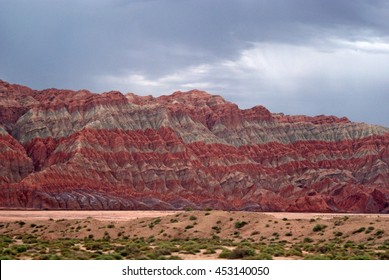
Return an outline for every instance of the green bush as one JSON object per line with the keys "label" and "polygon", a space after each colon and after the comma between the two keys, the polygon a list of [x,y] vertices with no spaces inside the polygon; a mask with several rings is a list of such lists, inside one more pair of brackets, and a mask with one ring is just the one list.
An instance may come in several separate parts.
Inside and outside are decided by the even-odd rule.
{"label": "green bush", "polygon": [[27,247],[23,245],[19,245],[21,246],[18,246],[15,248],[17,252],[18,253],[22,253],[27,251]]}
{"label": "green bush", "polygon": [[304,243],[311,243],[315,241],[313,239],[309,237],[305,237],[303,240]]}
{"label": "green bush", "polygon": [[324,255],[308,255],[303,258],[306,260],[330,260],[332,259],[328,256]]}
{"label": "green bush", "polygon": [[372,232],[375,228],[371,226],[369,226],[366,231],[365,233],[368,234]]}
{"label": "green bush", "polygon": [[5,248],[5,250],[4,248],[1,255],[6,255],[10,256],[11,255],[15,255],[14,251],[9,248]]}
{"label": "green bush", "polygon": [[346,249],[349,248],[353,248],[357,246],[356,245],[354,241],[348,240],[347,240],[345,244],[342,246]]}
{"label": "green bush", "polygon": [[247,222],[243,221],[237,221],[235,224],[235,228],[239,229],[245,226],[246,224],[247,226]]}
{"label": "green bush", "polygon": [[384,232],[385,231],[380,229],[375,232],[375,236],[382,236]]}
{"label": "green bush", "polygon": [[228,258],[229,254],[230,256],[231,250],[227,249],[223,249],[221,253],[219,254],[219,258]]}
{"label": "green bush", "polygon": [[214,226],[211,228],[217,232],[215,233],[220,233],[221,232],[221,228],[218,226]]}
{"label": "green bush", "polygon": [[171,255],[171,251],[169,249],[165,248],[158,248],[154,249],[153,253],[158,256],[164,255],[162,256]]}
{"label": "green bush", "polygon": [[18,221],[19,226],[22,227],[26,224],[25,223],[24,221]]}
{"label": "green bush", "polygon": [[221,254],[219,256],[220,258],[237,259],[241,259],[253,256],[256,254],[254,249],[246,247],[239,247],[232,250],[233,251],[227,250],[223,250]]}
{"label": "green bush", "polygon": [[365,231],[366,228],[365,227],[361,227],[358,229],[353,231],[352,234],[360,233],[364,231]]}
{"label": "green bush", "polygon": [[117,254],[104,254],[99,256],[95,259],[98,260],[119,260],[123,259],[121,255]]}
{"label": "green bush", "polygon": [[269,244],[268,246],[262,248],[261,251],[262,253],[266,253],[271,255],[274,256],[282,256],[286,253],[285,252],[284,248],[282,244],[278,244],[274,243],[273,244]]}
{"label": "green bush", "polygon": [[203,254],[207,255],[208,254],[215,254],[216,252],[214,248],[207,248],[205,252]]}
{"label": "green bush", "polygon": [[[255,255],[253,259],[260,260],[271,260],[273,259],[272,255],[265,253],[261,253],[257,255]],[[251,259],[250,256],[249,258]]]}
{"label": "green bush", "polygon": [[349,259],[354,260],[370,260],[372,259],[370,255],[366,254],[361,254],[359,255],[360,254],[353,256]]}
{"label": "green bush", "polygon": [[288,251],[286,251],[285,255],[288,256],[302,256],[302,251],[295,248],[293,248],[289,249]]}
{"label": "green bush", "polygon": [[323,231],[327,226],[327,225],[320,224],[316,224],[313,228],[312,230],[315,232]]}

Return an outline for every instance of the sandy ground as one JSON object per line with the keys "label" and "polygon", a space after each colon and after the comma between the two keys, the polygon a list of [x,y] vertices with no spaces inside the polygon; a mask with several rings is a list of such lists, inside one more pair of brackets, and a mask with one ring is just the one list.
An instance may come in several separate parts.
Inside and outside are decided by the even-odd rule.
{"label": "sandy ground", "polygon": [[4,222],[20,220],[33,221],[53,219],[55,220],[62,219],[83,219],[92,218],[97,220],[116,221],[126,221],[139,218],[150,218],[159,217],[176,214],[180,211],[36,211],[2,210],[0,213],[0,221]]}
{"label": "sandy ground", "polygon": [[[249,238],[256,239],[260,237],[270,239],[276,236],[287,241],[299,240],[305,237],[321,239],[328,239],[333,238],[336,231],[341,232],[351,240],[361,242],[368,234],[353,234],[354,231],[362,227],[373,227],[384,231],[384,237],[389,238],[389,214],[334,214],[312,213],[271,213],[228,211],[192,211],[188,212],[182,211],[0,211],[0,223],[9,226],[0,228],[0,233],[11,233],[15,234],[30,233],[39,234],[43,239],[70,238],[83,238],[92,233],[97,238],[102,238],[107,230],[111,237],[122,236],[147,238],[153,236],[158,239],[185,238],[210,238],[215,235],[223,239],[240,239]],[[326,225],[326,230],[319,234],[313,231],[313,227],[318,224]],[[236,227],[237,221],[246,223],[241,229]],[[19,221],[24,221],[27,225],[23,227],[18,226]],[[38,232],[34,226],[28,226],[28,224],[35,224],[40,225]],[[83,224],[82,228],[76,231],[79,224]]]}
{"label": "sandy ground", "polygon": [[357,217],[360,216],[372,218],[379,217],[389,217],[389,215],[385,214],[373,214],[367,213],[369,214],[355,213],[302,213],[280,212],[266,212],[265,214],[271,215],[272,216],[276,218],[285,218],[283,217],[290,219],[313,219],[311,218],[317,219],[315,218],[324,219],[331,219],[335,217],[342,217],[347,216],[351,217],[353,216]]}
{"label": "sandy ground", "polygon": [[[31,211],[9,210],[0,210],[0,222],[4,222],[22,220],[34,221],[52,219],[56,220],[61,219],[85,219],[90,218],[103,221],[127,221],[142,218],[153,218],[166,216],[184,212],[185,211]],[[264,214],[279,219],[287,218],[288,219],[329,219],[346,216],[353,217],[364,217],[375,218],[384,217],[389,218],[389,214],[371,214],[337,213],[300,213],[278,212],[252,212],[250,213]]]}
{"label": "sandy ground", "polygon": [[[10,211],[0,211],[0,235],[3,234],[16,237],[22,234],[33,234],[42,239],[53,240],[60,238],[71,238],[84,239],[91,235],[98,240],[108,234],[112,239],[119,238],[152,238],[157,240],[186,239],[208,239],[217,237],[223,240],[259,242],[286,241],[289,247],[296,243],[308,238],[316,242],[332,240],[338,236],[344,240],[352,241],[358,244],[372,242],[378,246],[389,241],[389,214],[334,214],[312,213],[272,213],[221,211]],[[206,255],[202,253],[194,255],[179,255],[185,259],[217,259],[220,252],[214,254]],[[313,229],[318,225],[324,226],[323,230],[317,231]],[[240,223],[241,227],[236,226]]]}

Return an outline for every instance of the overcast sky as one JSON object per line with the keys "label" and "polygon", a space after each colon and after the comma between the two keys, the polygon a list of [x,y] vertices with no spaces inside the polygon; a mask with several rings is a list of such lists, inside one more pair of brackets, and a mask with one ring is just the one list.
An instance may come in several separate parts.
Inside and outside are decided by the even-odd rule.
{"label": "overcast sky", "polygon": [[124,93],[131,92],[141,95],[154,95],[169,94],[177,90],[185,91],[195,88],[218,94],[242,108],[263,105],[273,112],[283,112],[288,114],[327,115],[348,116],[351,120],[389,126],[389,1],[383,0],[209,0],[52,0],[0,0],[0,79],[38,89],[50,88],[87,89],[96,92],[119,90]]}

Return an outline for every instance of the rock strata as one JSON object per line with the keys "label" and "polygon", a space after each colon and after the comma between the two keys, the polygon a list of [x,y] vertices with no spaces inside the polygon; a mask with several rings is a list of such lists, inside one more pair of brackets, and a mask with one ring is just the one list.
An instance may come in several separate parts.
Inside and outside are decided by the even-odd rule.
{"label": "rock strata", "polygon": [[352,122],[346,118],[331,116],[292,116],[270,113],[263,105],[244,110],[222,98],[202,91],[176,92],[171,95],[158,97],[124,94],[114,91],[96,95],[86,90],[77,91],[49,89],[40,91],[0,81],[0,208],[62,209],[184,209],[189,207],[197,209],[209,208],[231,210],[317,212],[366,212],[389,213],[389,128]]}

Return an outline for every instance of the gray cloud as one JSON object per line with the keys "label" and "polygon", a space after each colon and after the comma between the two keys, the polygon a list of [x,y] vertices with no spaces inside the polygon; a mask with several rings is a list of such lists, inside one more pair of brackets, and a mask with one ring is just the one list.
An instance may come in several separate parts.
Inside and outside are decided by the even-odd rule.
{"label": "gray cloud", "polygon": [[0,0],[0,74],[2,79],[36,88],[56,87],[77,89],[86,88],[99,92],[114,89],[141,94],[166,94],[176,90],[198,88],[222,95],[243,107],[263,104],[273,111],[294,114],[328,114],[345,115],[354,120],[389,125],[389,115],[387,111],[389,83],[384,74],[388,73],[389,57],[389,6],[388,1],[288,0],[269,1],[245,0],[210,0],[91,1],[56,1]]}

